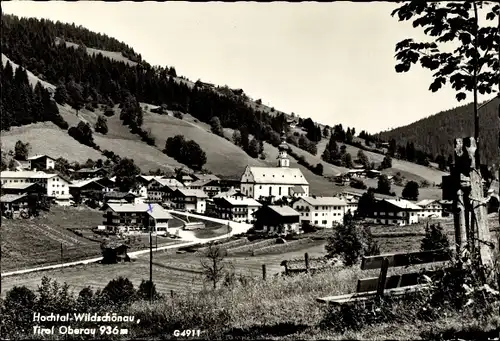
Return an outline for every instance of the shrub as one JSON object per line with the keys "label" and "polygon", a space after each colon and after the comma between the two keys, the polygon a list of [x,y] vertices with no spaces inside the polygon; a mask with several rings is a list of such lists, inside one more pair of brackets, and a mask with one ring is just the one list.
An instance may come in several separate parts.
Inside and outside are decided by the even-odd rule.
{"label": "shrub", "polygon": [[102,293],[106,299],[109,303],[118,305],[128,303],[134,299],[136,294],[135,290],[133,285],[128,278],[120,277],[116,279],[111,280],[103,290]]}
{"label": "shrub", "polygon": [[358,179],[352,179],[350,182],[350,187],[358,189],[366,189],[367,187],[365,183],[362,180]]}
{"label": "shrub", "polygon": [[434,250],[449,249],[450,246],[449,241],[440,223],[436,224],[431,224],[430,227],[427,222],[425,229],[425,237],[422,239],[420,247],[421,251],[427,251]]}
{"label": "shrub", "polygon": [[139,298],[141,298],[145,300],[149,300],[150,298],[157,299],[161,296],[157,293],[155,283],[148,280],[142,280],[138,289],[137,293]]}

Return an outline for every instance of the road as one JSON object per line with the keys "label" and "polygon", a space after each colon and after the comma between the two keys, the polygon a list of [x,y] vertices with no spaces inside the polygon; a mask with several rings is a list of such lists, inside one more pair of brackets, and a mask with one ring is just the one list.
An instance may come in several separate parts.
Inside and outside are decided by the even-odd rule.
{"label": "road", "polygon": [[[203,244],[229,237],[233,235],[246,232],[253,225],[244,223],[239,223],[221,219],[214,218],[183,212],[169,210],[169,212],[179,215],[189,216],[212,221],[221,223],[222,224],[228,224],[231,228],[231,232],[217,237],[203,239],[197,238],[194,235],[191,231],[180,230],[179,235],[182,239],[187,241],[184,243],[177,244],[162,246],[164,247],[153,248],[153,252],[189,246],[197,244]],[[94,258],[59,264],[20,270],[2,273],[0,278],[11,276],[19,275],[33,272],[50,270],[93,263],[100,261],[103,257]],[[132,257],[150,252],[150,248],[141,250],[130,252],[127,254]]]}

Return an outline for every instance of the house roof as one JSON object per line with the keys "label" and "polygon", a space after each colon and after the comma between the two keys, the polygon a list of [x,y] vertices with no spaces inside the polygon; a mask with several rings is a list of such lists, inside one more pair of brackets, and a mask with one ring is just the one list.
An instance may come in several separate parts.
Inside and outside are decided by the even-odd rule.
{"label": "house roof", "polygon": [[21,178],[42,179],[47,179],[52,178],[58,176],[68,182],[71,183],[71,182],[68,178],[63,175],[56,173],[47,173],[40,171],[2,171],[0,174],[0,178],[10,178],[17,179]]}
{"label": "house roof", "polygon": [[134,194],[129,192],[127,192],[111,191],[113,192],[109,192],[105,193],[104,197],[109,198],[114,198],[119,199],[129,196],[137,197],[138,196]]}
{"label": "house roof", "polygon": [[302,186],[297,185],[289,189],[291,190],[295,193],[297,193],[304,194],[305,192],[305,191]]}
{"label": "house roof", "polygon": [[417,206],[424,207],[434,202],[436,202],[436,200],[430,199],[424,199],[416,203]]}
{"label": "house roof", "polygon": [[346,201],[336,197],[302,197],[301,199],[314,206],[343,206],[347,205]]}
{"label": "house roof", "polygon": [[193,182],[189,185],[192,187],[202,187],[208,184],[214,180],[197,180]]}
{"label": "house roof", "polygon": [[137,175],[138,178],[141,178],[147,181],[148,182],[149,182],[154,179],[155,180],[159,179],[163,179],[164,177],[165,176],[160,176],[144,175]]}
{"label": "house roof", "polygon": [[194,180],[193,177],[192,177],[189,175],[182,175],[181,179],[184,180]]}
{"label": "house roof", "polygon": [[242,194],[240,189],[230,188],[228,191],[224,192],[222,192],[214,196],[214,198],[218,198],[229,197],[237,195],[240,196],[244,196],[244,194]]}
{"label": "house roof", "polygon": [[402,199],[385,199],[383,200],[393,205],[402,209],[419,210],[423,209],[422,208],[406,200]]}
{"label": "house roof", "polygon": [[220,180],[220,178],[213,174],[206,174],[198,173],[194,173],[193,176],[199,180]]}
{"label": "house roof", "polygon": [[55,160],[55,159],[51,157],[44,154],[37,154],[39,155],[35,155],[27,158],[27,160],[36,160],[41,158],[44,157],[51,158],[49,159]]}
{"label": "house roof", "polygon": [[288,206],[284,205],[283,206],[273,205],[269,205],[268,208],[272,210],[278,214],[282,216],[300,216],[300,214],[292,208]]}
{"label": "house roof", "polygon": [[76,173],[93,173],[104,169],[102,168],[82,168],[78,170],[77,169]]}
{"label": "house roof", "polygon": [[38,185],[37,183],[5,183],[7,184],[2,184],[1,188],[4,189],[18,189],[23,190],[21,189],[26,189],[33,186]]}
{"label": "house roof", "polygon": [[254,178],[254,183],[269,184],[278,184],[285,183],[297,185],[310,185],[306,179],[299,168],[279,167],[248,167],[248,168]]}
{"label": "house roof", "polygon": [[206,193],[204,191],[197,189],[192,189],[178,188],[177,191],[181,193],[183,195],[187,197],[208,198],[206,197],[208,197]]}
{"label": "house roof", "polygon": [[233,197],[226,197],[222,198],[218,198],[225,201],[229,203],[230,205],[235,206],[254,206],[258,207],[262,206],[259,202],[252,198],[246,197],[238,199]]}
{"label": "house roof", "polygon": [[172,215],[161,206],[158,204],[151,204],[151,205],[143,203],[131,204],[109,203],[108,202],[107,207],[108,207],[115,212],[120,213],[126,213],[130,212],[141,213],[146,213],[155,219],[173,219]]}
{"label": "house roof", "polygon": [[92,178],[94,179],[78,180],[73,181],[73,183],[69,185],[69,187],[74,188],[80,188],[85,186],[89,184],[94,182],[100,186],[103,186],[97,183],[98,180],[99,182],[100,178]]}
{"label": "house roof", "polygon": [[9,203],[14,202],[26,196],[26,194],[19,194],[21,195],[13,194],[6,194],[0,197],[0,202]]}
{"label": "house roof", "polygon": [[160,178],[158,179],[154,179],[154,181],[156,181],[162,185],[162,186],[177,187],[184,187],[184,185],[176,179],[172,178]]}

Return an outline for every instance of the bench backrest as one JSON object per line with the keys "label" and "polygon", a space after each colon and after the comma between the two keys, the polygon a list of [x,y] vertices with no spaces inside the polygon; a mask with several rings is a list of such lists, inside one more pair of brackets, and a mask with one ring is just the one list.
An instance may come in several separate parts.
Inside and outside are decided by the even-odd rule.
{"label": "bench backrest", "polygon": [[[381,269],[379,277],[374,277],[358,280],[357,289],[358,293],[368,292],[382,289],[381,284],[384,283],[383,290],[404,287],[413,286],[418,284],[422,274],[421,272],[416,272],[391,276],[387,277],[387,271],[389,267],[398,267],[423,264],[439,262],[443,262],[451,260],[452,254],[449,250],[433,250],[431,251],[423,251],[398,254],[388,254],[375,256],[363,257],[361,267],[362,270],[377,269]],[[442,275],[443,270],[437,270],[433,271],[426,271],[425,274],[431,278]]]}

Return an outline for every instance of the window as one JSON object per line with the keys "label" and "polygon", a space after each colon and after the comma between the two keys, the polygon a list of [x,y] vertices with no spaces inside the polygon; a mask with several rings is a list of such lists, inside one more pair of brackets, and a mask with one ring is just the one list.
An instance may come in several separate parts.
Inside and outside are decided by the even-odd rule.
{"label": "window", "polygon": [[315,216],[318,216],[318,213],[315,213]]}
{"label": "window", "polygon": [[318,224],[318,221],[314,221],[314,224]]}
{"label": "window", "polygon": [[271,197],[272,193],[272,186],[270,186],[269,189],[269,194]]}
{"label": "window", "polygon": [[63,191],[61,191],[61,194],[64,195],[66,193]]}
{"label": "window", "polygon": [[259,185],[259,189],[262,189],[262,185]]}
{"label": "window", "polygon": [[282,188],[280,186],[279,189],[279,195],[281,195]]}
{"label": "window", "polygon": [[324,220],[323,219],[322,224],[326,225],[328,223],[326,222],[328,221]]}

